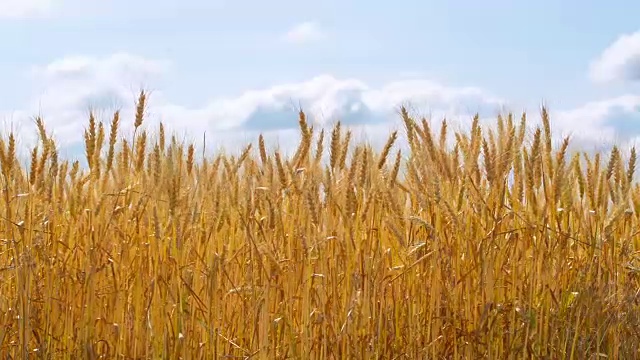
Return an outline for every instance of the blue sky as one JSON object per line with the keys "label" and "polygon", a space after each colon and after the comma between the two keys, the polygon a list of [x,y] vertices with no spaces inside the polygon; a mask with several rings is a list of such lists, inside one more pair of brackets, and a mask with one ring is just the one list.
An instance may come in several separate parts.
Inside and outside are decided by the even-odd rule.
{"label": "blue sky", "polygon": [[384,142],[388,129],[398,127],[394,108],[407,100],[426,113],[467,121],[476,110],[489,121],[502,105],[517,112],[527,110],[535,117],[543,100],[551,107],[555,129],[587,142],[619,141],[634,142],[640,133],[640,6],[638,2],[554,1],[521,2],[493,1],[445,1],[341,2],[183,0],[177,1],[0,0],[0,40],[3,55],[0,59],[0,114],[5,125],[22,130],[27,143],[32,127],[28,117],[40,113],[63,146],[71,146],[80,140],[89,105],[106,115],[117,107],[129,115],[135,94],[141,85],[152,90],[150,125],[161,119],[169,128],[198,140],[205,131],[224,147],[255,140],[259,131],[286,147],[295,144],[296,121],[293,106],[301,103],[321,125],[339,119],[361,130],[369,140]]}

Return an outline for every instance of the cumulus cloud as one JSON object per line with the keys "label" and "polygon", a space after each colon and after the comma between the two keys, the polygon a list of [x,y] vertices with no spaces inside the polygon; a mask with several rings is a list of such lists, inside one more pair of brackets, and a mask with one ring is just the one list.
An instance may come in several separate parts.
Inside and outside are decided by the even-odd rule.
{"label": "cumulus cloud", "polygon": [[[498,112],[503,101],[476,87],[450,87],[423,79],[410,79],[381,84],[371,84],[355,78],[339,78],[329,75],[321,75],[302,82],[280,84],[261,89],[250,90],[239,94],[211,99],[198,106],[186,107],[171,100],[163,92],[153,88],[153,84],[171,69],[169,63],[124,53],[103,57],[71,56],[32,68],[30,74],[36,92],[28,108],[11,116],[14,120],[37,114],[41,114],[61,145],[70,149],[79,148],[90,108],[97,113],[99,120],[109,121],[113,111],[121,109],[123,133],[129,134],[132,124],[134,100],[140,88],[151,86],[152,90],[146,124],[154,129],[161,120],[169,130],[200,144],[206,131],[208,148],[230,147],[238,148],[256,140],[259,133],[264,133],[269,143],[281,145],[285,150],[294,146],[297,140],[297,112],[300,107],[307,112],[309,120],[317,126],[331,126],[337,119],[354,130],[354,134],[373,143],[384,143],[389,128],[399,128],[398,106],[405,104],[427,116],[440,117],[464,116],[479,112],[491,118]],[[26,131],[31,126],[29,122],[24,122]]]}
{"label": "cumulus cloud", "polygon": [[640,31],[630,34],[625,34],[619,37],[616,41],[603,51],[601,55],[591,63],[589,71],[589,75],[592,80],[596,82],[627,81],[636,81],[640,80]]}
{"label": "cumulus cloud", "polygon": [[137,91],[157,78],[168,69],[168,62],[147,59],[124,53],[118,53],[102,58],[79,56],[72,56],[52,62],[43,66],[36,66],[31,69],[30,75],[35,93],[27,111],[42,114],[51,128],[55,128],[61,140],[65,142],[76,140],[79,129],[83,126],[90,109],[97,114],[108,114],[118,109],[131,108]]}
{"label": "cumulus cloud", "polygon": [[605,151],[615,144],[623,147],[635,138],[640,138],[640,95],[623,95],[621,96],[587,103],[576,108],[557,111],[551,111],[552,126],[557,140],[565,136],[570,136],[572,140],[572,147],[590,152],[599,151]]}
{"label": "cumulus cloud", "polygon": [[[359,79],[321,75],[301,82],[281,84],[210,99],[199,105],[187,107],[171,100],[163,92],[153,88],[153,84],[171,69],[170,63],[124,53],[103,57],[69,57],[31,68],[30,74],[35,92],[28,108],[4,117],[19,126],[22,142],[35,141],[35,130],[28,118],[39,113],[60,144],[63,155],[82,156],[82,132],[86,125],[89,110],[93,109],[101,121],[109,121],[114,110],[121,109],[122,134],[131,135],[135,98],[141,88],[152,89],[145,126],[154,132],[161,120],[168,130],[201,146],[206,133],[207,151],[223,149],[237,151],[250,142],[255,142],[260,132],[266,137],[268,147],[277,146],[286,153],[294,150],[299,138],[297,126],[297,112],[300,107],[305,110],[311,123],[317,127],[330,127],[337,119],[353,131],[354,138],[369,141],[375,146],[382,146],[391,130],[402,130],[403,126],[397,111],[400,105],[407,105],[412,112],[432,119],[436,132],[441,118],[446,116],[452,129],[461,129],[469,125],[474,114],[479,113],[483,123],[491,124],[497,114],[505,109],[506,101],[478,87],[452,87],[417,77],[379,84],[372,84]],[[588,103],[573,109],[551,109],[552,125],[557,136],[571,135],[575,144],[591,147],[631,141],[640,138],[640,95],[626,95]],[[531,123],[539,120],[531,113]]]}
{"label": "cumulus cloud", "polygon": [[101,58],[73,56],[51,62],[45,65],[32,67],[28,72],[34,94],[21,109],[9,112],[0,112],[1,128],[5,133],[10,130],[17,131],[21,153],[24,153],[26,147],[32,147],[37,141],[37,135],[33,118],[38,115],[42,116],[49,132],[54,135],[60,147],[62,154],[77,156],[82,154],[82,133],[87,124],[88,114],[91,109],[97,116],[98,120],[109,121],[115,110],[122,109],[124,121],[122,123],[123,132],[128,133],[133,126],[132,121],[125,121],[132,118],[134,101],[140,89],[145,88],[167,70],[168,63],[161,61],[148,59],[123,53]]}
{"label": "cumulus cloud", "polygon": [[0,18],[21,18],[36,15],[41,15],[51,10],[53,4],[53,0],[0,0]]}
{"label": "cumulus cloud", "polygon": [[325,39],[327,36],[324,30],[320,26],[320,25],[314,22],[302,22],[304,23],[297,24],[283,35],[283,40],[289,43],[298,44],[303,44],[317,41]]}

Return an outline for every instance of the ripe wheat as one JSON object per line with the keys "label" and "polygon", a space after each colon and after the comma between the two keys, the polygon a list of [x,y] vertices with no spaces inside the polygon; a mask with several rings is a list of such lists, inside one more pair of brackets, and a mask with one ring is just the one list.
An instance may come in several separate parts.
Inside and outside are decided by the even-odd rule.
{"label": "ripe wheat", "polygon": [[124,120],[115,112],[109,132],[91,115],[84,137],[87,168],[59,157],[55,141],[47,135],[42,118],[37,120],[40,142],[30,153],[31,165],[23,168],[16,159],[15,134],[6,135],[0,143],[3,197],[0,212],[0,356],[16,358],[188,358],[215,359],[229,356],[266,359],[417,358],[490,359],[525,358],[636,358],[639,350],[640,222],[640,187],[633,181],[637,155],[633,148],[626,163],[623,150],[614,147],[604,168],[600,157],[569,153],[569,138],[554,149],[549,114],[542,110],[542,128],[533,129],[533,139],[526,139],[527,116],[516,122],[511,114],[498,119],[496,129],[482,128],[476,115],[469,133],[452,132],[444,120],[438,136],[427,119],[414,120],[404,107],[401,112],[409,151],[393,150],[400,135],[393,131],[380,153],[367,144],[353,144],[350,132],[337,122],[331,132],[328,154],[324,154],[324,132],[311,127],[302,111],[298,119],[302,141],[294,157],[285,158],[279,150],[269,151],[260,135],[257,155],[250,144],[238,158],[224,154],[196,160],[194,145],[166,140],[163,124],[157,141],[144,128],[145,92],[137,102],[133,138],[121,139],[116,135]]}

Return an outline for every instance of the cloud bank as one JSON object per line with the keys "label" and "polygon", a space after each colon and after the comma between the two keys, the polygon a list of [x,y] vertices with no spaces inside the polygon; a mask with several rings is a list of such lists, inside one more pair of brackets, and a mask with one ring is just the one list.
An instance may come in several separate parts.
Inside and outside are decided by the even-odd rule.
{"label": "cloud bank", "polygon": [[[133,126],[134,101],[141,88],[152,88],[145,126],[152,131],[156,131],[159,120],[164,123],[168,131],[201,145],[206,132],[208,149],[237,151],[248,143],[256,141],[259,134],[264,134],[270,146],[278,146],[285,151],[293,150],[298,140],[297,126],[297,111],[301,106],[308,115],[308,120],[318,127],[330,127],[337,119],[353,130],[356,138],[370,141],[374,145],[383,145],[390,130],[402,130],[402,124],[397,112],[400,105],[406,105],[418,115],[424,115],[433,120],[436,128],[443,116],[462,127],[470,122],[475,112],[488,122],[507,106],[507,101],[477,87],[453,87],[420,78],[377,84],[371,84],[359,79],[320,75],[302,82],[282,84],[209,100],[198,106],[188,107],[174,102],[161,91],[153,88],[155,82],[172,69],[170,62],[123,53],[119,53],[104,57],[71,56],[32,68],[29,74],[35,91],[27,108],[5,113],[4,120],[20,124],[21,138],[27,142],[34,140],[35,130],[28,118],[41,113],[47,126],[64,149],[70,149],[71,155],[81,154],[82,132],[87,123],[88,110],[93,110],[101,121],[110,121],[113,111],[120,109],[123,134],[130,134]],[[640,137],[640,96],[627,95],[585,104],[577,109],[551,110],[554,129],[559,134],[571,134],[573,138],[587,144]],[[533,123],[538,114],[530,114]]]}
{"label": "cloud bank", "polygon": [[[214,137],[217,144],[237,146],[239,139],[254,141],[261,132],[274,139],[291,140],[297,129],[297,112],[300,107],[308,113],[310,121],[320,126],[330,126],[338,120],[376,138],[373,134],[378,129],[385,129],[398,122],[397,109],[401,104],[408,104],[435,116],[454,116],[482,112],[490,116],[498,112],[503,100],[475,87],[450,87],[423,79],[403,80],[375,86],[358,79],[340,79],[330,75],[321,75],[302,82],[281,84],[265,88],[247,91],[233,96],[214,98],[197,107],[186,107],[171,101],[160,91],[152,90],[147,121],[153,126],[160,121],[177,133],[198,140],[204,132]],[[71,146],[82,142],[81,132],[85,125],[89,110],[96,112],[102,120],[108,121],[114,109],[122,109],[124,132],[131,130],[133,110],[135,97],[141,87],[151,86],[171,69],[170,63],[119,52],[107,57],[71,56],[32,68],[29,74],[36,90],[28,108],[12,113],[11,118],[21,120],[40,113],[61,144]]]}

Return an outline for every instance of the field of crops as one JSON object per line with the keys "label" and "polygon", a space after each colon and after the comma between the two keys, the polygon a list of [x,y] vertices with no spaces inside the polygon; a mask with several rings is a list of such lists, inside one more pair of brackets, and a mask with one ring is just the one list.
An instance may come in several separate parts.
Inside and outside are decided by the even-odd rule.
{"label": "field of crops", "polygon": [[[200,161],[199,149],[144,123],[145,94],[141,92],[135,119],[122,119],[116,112],[111,123],[103,124],[91,116],[84,136],[87,166],[60,158],[43,120],[38,120],[40,140],[25,167],[17,160],[15,134],[2,134],[0,145],[1,176],[0,223],[0,357],[28,358],[315,359],[479,359],[538,358],[561,359],[636,358],[640,347],[640,255],[640,190],[633,177],[637,158],[635,149],[617,149],[605,154],[569,153],[569,139],[552,139],[549,115],[543,108],[540,127],[528,126],[526,116],[504,114],[489,128],[481,127],[476,116],[469,132],[456,134],[451,145],[446,123],[435,124],[401,111],[404,132],[393,132],[381,152],[353,140],[351,131],[338,123],[327,129],[312,128],[302,112],[298,120],[302,140],[292,157],[267,147],[262,136],[237,157],[221,153]],[[120,138],[118,126],[124,121],[134,121],[135,133]],[[408,143],[409,152],[396,147],[401,136]]]}

